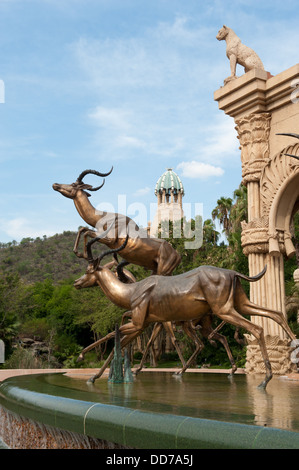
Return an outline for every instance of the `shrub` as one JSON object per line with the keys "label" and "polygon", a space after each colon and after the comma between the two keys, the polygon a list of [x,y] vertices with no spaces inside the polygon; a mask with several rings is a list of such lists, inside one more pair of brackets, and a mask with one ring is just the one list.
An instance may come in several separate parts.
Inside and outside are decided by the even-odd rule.
{"label": "shrub", "polygon": [[25,349],[20,346],[18,346],[13,352],[9,359],[6,361],[5,366],[6,369],[36,369],[45,368],[46,364],[39,358],[34,356],[33,351]]}

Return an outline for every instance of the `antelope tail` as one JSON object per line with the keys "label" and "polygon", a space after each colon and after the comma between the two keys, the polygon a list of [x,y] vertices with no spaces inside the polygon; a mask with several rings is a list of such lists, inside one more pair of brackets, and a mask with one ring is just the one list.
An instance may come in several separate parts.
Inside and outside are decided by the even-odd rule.
{"label": "antelope tail", "polygon": [[266,272],[267,268],[267,265],[265,265],[264,269],[258,274],[255,276],[250,277],[236,272],[236,276],[243,279],[248,281],[251,282],[255,282],[259,280],[263,277]]}

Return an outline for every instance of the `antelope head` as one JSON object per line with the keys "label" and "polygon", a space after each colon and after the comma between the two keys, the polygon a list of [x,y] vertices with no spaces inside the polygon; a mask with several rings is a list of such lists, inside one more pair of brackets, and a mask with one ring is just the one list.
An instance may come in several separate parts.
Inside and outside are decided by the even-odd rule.
{"label": "antelope head", "polygon": [[94,287],[98,285],[98,277],[96,274],[97,267],[93,264],[95,263],[90,263],[87,268],[85,274],[79,278],[74,282],[74,286],[76,289],[80,289],[88,287]]}
{"label": "antelope head", "polygon": [[99,240],[100,238],[104,238],[111,228],[114,223],[114,221],[109,228],[100,236],[93,239],[87,243],[87,254],[88,266],[84,275],[82,276],[74,282],[74,286],[76,289],[80,289],[88,287],[92,287],[97,285],[101,285],[106,282],[106,277],[109,281],[116,279],[116,274],[111,271],[111,268],[117,263],[114,261],[102,266],[100,264],[103,258],[108,255],[113,254],[113,255],[122,250],[126,245],[129,237],[128,234],[125,241],[119,248],[115,249],[106,251],[96,258],[93,257],[91,249],[92,244]]}
{"label": "antelope head", "polygon": [[85,190],[92,191],[96,191],[103,187],[105,180],[105,178],[103,182],[100,186],[94,188],[92,185],[87,184],[83,182],[83,179],[86,175],[91,174],[101,177],[107,176],[112,173],[113,168],[107,173],[101,173],[95,170],[86,170],[82,172],[74,183],[70,184],[64,184],[54,183],[52,186],[54,190],[60,192],[64,196],[71,199],[75,199],[76,195],[79,190],[83,190],[88,197],[91,195]]}

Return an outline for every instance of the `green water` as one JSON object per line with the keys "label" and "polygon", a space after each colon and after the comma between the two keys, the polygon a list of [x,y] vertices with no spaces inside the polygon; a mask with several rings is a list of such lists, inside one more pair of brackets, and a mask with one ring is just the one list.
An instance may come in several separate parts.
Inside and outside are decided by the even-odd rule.
{"label": "green water", "polygon": [[158,372],[143,372],[134,379],[133,384],[109,384],[106,378],[101,378],[93,384],[87,384],[85,379],[75,379],[59,374],[45,374],[37,377],[38,387],[34,387],[36,391],[72,398],[94,402],[98,402],[142,410],[202,418],[280,428],[299,432],[299,382],[291,381],[275,376],[268,385],[266,391],[256,388],[263,377],[256,376],[237,375],[230,380],[225,374],[202,374],[188,373],[179,378],[170,373]]}

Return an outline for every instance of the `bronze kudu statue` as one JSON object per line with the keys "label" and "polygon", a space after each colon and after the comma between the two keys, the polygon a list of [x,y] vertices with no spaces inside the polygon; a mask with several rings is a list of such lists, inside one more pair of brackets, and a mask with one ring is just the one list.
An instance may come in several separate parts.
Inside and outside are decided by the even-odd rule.
{"label": "bronze kudu statue", "polygon": [[[175,345],[176,338],[174,334],[173,326],[172,322],[155,323],[151,336],[147,344],[140,363],[138,367],[134,369],[134,373],[137,374],[142,370],[144,363],[150,347],[157,337],[163,325],[171,339],[172,343],[176,349],[183,366],[184,367],[175,374],[178,375],[182,375],[188,368],[197,355],[201,352],[205,345],[197,335],[198,329],[201,336],[208,339],[211,344],[215,344],[214,339],[218,340],[224,347],[226,351],[232,367],[229,377],[231,376],[236,372],[237,368],[226,338],[226,337],[218,333],[218,328],[213,329],[212,324],[212,314],[208,314],[199,320],[196,326],[194,325],[192,321],[186,321],[179,322],[183,330],[190,339],[194,342],[196,347],[189,359],[185,362],[178,347]],[[224,322],[222,322],[221,327],[222,327]]]}
{"label": "bronze kudu statue", "polygon": [[[224,347],[226,351],[232,367],[230,375],[233,375],[237,368],[225,336],[222,335],[212,328],[212,315],[207,315],[198,322],[196,326],[191,322],[180,322],[182,329],[195,344],[195,350],[186,363],[175,336],[172,322],[155,323],[152,333],[148,342],[139,366],[133,370],[135,374],[142,370],[148,352],[163,327],[165,328],[166,332],[169,336],[172,343],[177,352],[183,367],[177,374],[179,375],[185,372],[194,359],[204,347],[204,344],[196,334],[199,329],[201,335],[206,338],[213,344],[215,339],[219,341]],[[137,281],[130,271],[124,270],[123,267],[114,274],[123,282],[132,283]],[[74,250],[79,257],[85,257],[92,265],[93,261],[90,249],[82,254],[77,254],[78,236],[77,236]],[[101,255],[101,259],[110,254],[116,254],[117,251],[121,251],[127,242],[127,238],[123,245],[117,250],[113,250],[106,252]],[[104,268],[113,269],[117,263],[115,260],[104,265]],[[94,343],[85,349],[83,353],[78,357],[82,360],[85,353],[96,346]],[[132,318],[132,312],[126,312],[122,317],[122,326],[125,318]],[[96,285],[100,285],[99,279],[94,279],[94,285],[90,284],[85,287],[92,287]],[[101,235],[99,239],[109,231],[109,229]]]}
{"label": "bronze kudu statue", "polygon": [[119,214],[100,211],[95,209],[89,201],[90,194],[86,191],[96,191],[102,187],[104,183],[96,188],[84,183],[83,180],[86,175],[91,174],[102,177],[108,176],[112,172],[112,168],[108,173],[103,173],[93,170],[84,170],[78,177],[75,183],[69,184],[62,184],[54,183],[52,188],[68,198],[73,199],[76,209],[85,222],[97,229],[95,231],[84,228],[78,233],[78,237],[85,231],[85,248],[86,246],[86,237],[89,236],[95,238],[102,234],[108,226],[112,227],[105,237],[101,237],[98,241],[113,249],[117,249],[123,244],[127,234],[129,234],[127,245],[122,251],[121,256],[124,261],[120,264],[125,265],[131,263],[142,266],[147,269],[151,270],[154,274],[165,275],[170,275],[180,262],[181,258],[175,249],[165,240],[143,236],[139,228],[131,218]]}
{"label": "bronze kudu statue", "polygon": [[[91,246],[95,240],[91,240],[87,245],[90,262],[84,275],[73,284],[77,289],[92,286],[97,282],[107,297],[115,304],[130,311],[132,316],[130,322],[121,326],[119,330],[122,336],[121,345],[123,347],[141,334],[144,329],[151,323],[199,321],[211,312],[223,321],[245,329],[257,339],[265,366],[266,371],[265,380],[258,386],[265,389],[272,376],[272,371],[265,343],[263,328],[247,319],[243,315],[269,317],[281,326],[292,340],[296,339],[282,313],[256,305],[249,300],[244,291],[240,282],[241,278],[250,282],[257,281],[265,274],[266,268],[256,276],[250,278],[235,271],[211,266],[201,266],[186,273],[174,276],[162,276],[154,275],[135,283],[127,284],[123,283],[108,269],[99,265],[103,255],[96,259],[92,259]],[[112,332],[83,350],[82,355],[97,345],[113,337],[116,333]],[[101,375],[114,356],[112,352],[99,372],[89,380],[92,382]]]}

